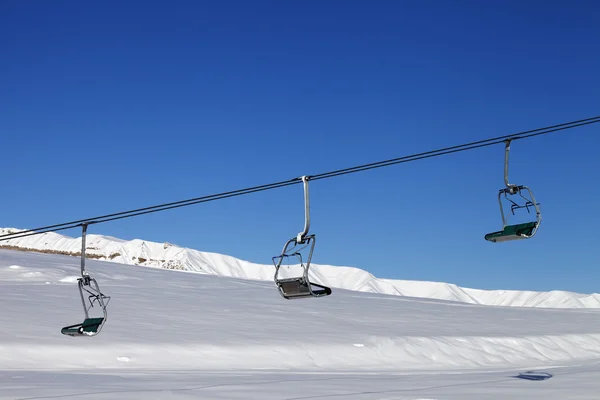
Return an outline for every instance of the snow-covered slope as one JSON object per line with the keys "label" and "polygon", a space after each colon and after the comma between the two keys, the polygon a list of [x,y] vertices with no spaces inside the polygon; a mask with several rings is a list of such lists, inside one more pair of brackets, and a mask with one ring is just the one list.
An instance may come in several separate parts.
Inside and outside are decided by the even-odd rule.
{"label": "snow-covered slope", "polygon": [[[313,264],[310,271],[311,279],[331,287],[363,292],[447,300],[473,304],[508,306],[559,308],[600,308],[600,294],[583,294],[561,291],[542,292],[505,290],[483,290],[464,288],[448,283],[383,279],[374,276],[368,272],[358,268]],[[89,234],[87,238],[86,255],[91,258],[125,264],[188,271],[205,274],[256,280],[273,280],[274,266],[253,263],[225,255],[180,247],[169,243],[156,243],[137,239],[128,241],[106,236]],[[80,255],[81,238],[74,238],[50,232],[43,234],[8,240],[0,242],[0,248],[25,250],[67,255]],[[21,231],[13,228],[2,228],[0,235]]]}
{"label": "snow-covered slope", "polygon": [[[157,400],[182,400],[191,398],[288,400],[332,398],[389,399],[475,399],[538,398],[557,400],[569,398],[595,398],[600,388],[596,366],[600,360],[600,311],[583,309],[548,309],[513,307],[491,307],[429,299],[420,299],[341,290],[326,298],[289,301],[281,298],[271,282],[186,273],[90,260],[87,268],[109,297],[107,322],[99,336],[75,338],[61,335],[60,328],[84,320],[76,283],[80,261],[70,256],[0,250],[0,399],[96,398],[107,400],[138,398]],[[532,369],[550,372],[556,376],[546,382],[532,382],[514,377]]]}
{"label": "snow-covered slope", "polygon": [[103,292],[112,298],[108,304],[108,321],[100,334],[92,339],[64,337],[59,328],[84,320],[77,288],[78,260],[67,256],[0,250],[0,366],[75,368],[97,365],[116,367],[123,365],[118,356],[133,359],[137,367],[150,367],[160,358],[162,367],[214,369],[224,368],[415,369],[491,366],[600,357],[600,312],[593,310],[555,310],[513,307],[487,307],[438,300],[407,298],[339,290],[331,297],[291,301],[281,298],[271,282],[254,281],[123,265],[93,260],[88,261],[88,270],[97,280]]}

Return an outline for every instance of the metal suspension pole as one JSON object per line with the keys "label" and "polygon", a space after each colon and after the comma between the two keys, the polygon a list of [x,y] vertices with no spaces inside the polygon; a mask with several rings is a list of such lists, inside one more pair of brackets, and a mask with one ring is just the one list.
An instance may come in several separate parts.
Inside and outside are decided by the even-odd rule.
{"label": "metal suspension pole", "polygon": [[305,213],[305,221],[304,228],[302,232],[298,233],[296,240],[299,243],[303,243],[305,237],[308,233],[310,226],[310,212],[309,191],[308,184],[309,176],[302,176],[301,178],[303,182],[304,193]]}
{"label": "metal suspension pole", "polygon": [[511,139],[507,139],[505,142],[505,153],[504,174],[504,178],[505,184],[508,189],[510,194],[516,194],[518,191],[517,185],[516,185],[509,183],[508,173],[509,171],[509,159],[510,147]]}
{"label": "metal suspension pole", "polygon": [[85,269],[85,261],[86,255],[85,257],[86,247],[86,241],[87,223],[83,223],[82,226],[82,238],[81,259],[81,274],[83,278],[89,277],[89,276]]}

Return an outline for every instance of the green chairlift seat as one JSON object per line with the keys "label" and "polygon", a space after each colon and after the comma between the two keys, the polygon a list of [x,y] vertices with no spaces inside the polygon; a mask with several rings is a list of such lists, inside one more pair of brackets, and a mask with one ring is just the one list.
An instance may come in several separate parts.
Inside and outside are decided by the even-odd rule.
{"label": "green chairlift seat", "polygon": [[526,239],[532,236],[538,223],[537,221],[505,226],[503,230],[491,233],[485,234],[485,239],[491,242],[504,242],[513,240]]}
{"label": "green chairlift seat", "polygon": [[69,326],[62,328],[61,333],[65,335],[72,336],[92,336],[98,333],[100,330],[105,318],[101,317],[95,318],[86,318],[83,323]]}

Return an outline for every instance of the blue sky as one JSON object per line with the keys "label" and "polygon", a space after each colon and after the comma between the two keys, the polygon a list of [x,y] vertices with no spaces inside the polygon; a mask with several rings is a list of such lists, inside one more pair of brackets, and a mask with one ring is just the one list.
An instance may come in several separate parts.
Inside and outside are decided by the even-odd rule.
{"label": "blue sky", "polygon": [[[291,2],[261,1],[99,1],[13,1],[0,3],[0,128],[3,165],[0,226],[29,228],[268,183],[593,116],[600,115],[600,57],[597,52],[599,4],[592,1],[567,2],[389,1],[321,1]],[[600,249],[595,240],[599,218],[600,186],[596,177],[599,165],[600,124],[513,143],[511,181],[530,186],[541,203],[544,221],[535,239],[494,245],[482,237],[502,227],[495,196],[503,184],[503,147],[497,146],[315,182],[311,185],[312,231],[317,237],[314,263],[356,266],[381,277],[452,282],[467,287],[600,292]],[[201,250],[222,253],[265,264],[303,227],[302,187],[291,187],[94,226],[89,233],[170,242]]]}

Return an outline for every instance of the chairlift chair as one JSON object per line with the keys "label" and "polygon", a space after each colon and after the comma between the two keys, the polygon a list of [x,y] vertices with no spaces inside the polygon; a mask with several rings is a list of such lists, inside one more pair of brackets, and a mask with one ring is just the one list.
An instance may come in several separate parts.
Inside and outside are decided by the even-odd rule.
{"label": "chairlift chair", "polygon": [[[499,190],[498,194],[498,198],[503,226],[502,230],[486,234],[485,240],[496,243],[532,238],[536,234],[541,222],[541,213],[539,205],[536,201],[533,193],[529,187],[522,185],[516,185],[509,183],[508,174],[510,145],[511,139],[505,140],[505,152],[504,179],[506,187]],[[536,217],[534,221],[509,225],[505,213],[504,206],[502,200],[503,198],[510,203],[510,211],[514,216],[516,210],[525,209],[530,213],[532,207],[535,211]],[[523,196],[524,191],[528,196]]]}
{"label": "chairlift chair", "polygon": [[[81,262],[81,278],[78,279],[78,286],[84,311],[85,317],[83,323],[67,326],[61,329],[61,333],[68,336],[78,337],[85,336],[96,336],[102,329],[107,319],[107,305],[111,298],[102,293],[96,280],[89,275],[85,268],[86,233],[88,222],[82,225],[82,239]],[[102,310],[102,317],[90,317],[89,312],[95,302]],[[85,296],[87,296],[89,303],[87,307]]]}
{"label": "chairlift chair", "polygon": [[[310,281],[308,275],[310,264],[315,243],[315,235],[309,235],[304,237],[304,241],[300,242],[295,238],[288,240],[285,245],[281,255],[272,258],[276,267],[275,280],[279,291],[282,296],[287,299],[303,298],[308,297],[319,297],[326,296],[331,294],[331,289],[327,287]],[[279,275],[283,261],[291,258],[297,260],[303,271],[302,277],[280,278]],[[306,246],[310,246],[309,255],[305,264],[300,251],[295,249],[301,244],[305,244]]]}
{"label": "chairlift chair", "polygon": [[[302,179],[304,188],[305,218],[305,223],[303,231],[297,234],[297,236],[287,241],[284,246],[281,254],[272,258],[275,268],[274,280],[280,294],[286,299],[299,299],[313,297],[321,297],[330,295],[333,291],[328,287],[309,281],[309,269],[315,245],[315,234],[308,235],[310,224],[310,211],[308,185],[308,177],[303,175]],[[303,270],[302,276],[289,278],[280,278],[280,271],[284,260],[296,259]],[[304,262],[300,251],[309,246],[308,258]]]}

